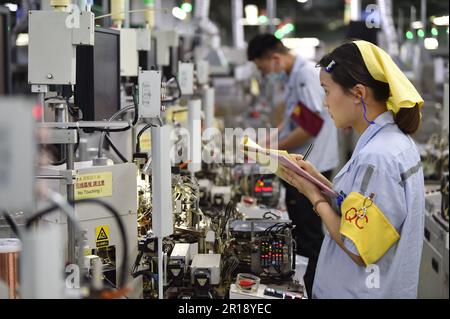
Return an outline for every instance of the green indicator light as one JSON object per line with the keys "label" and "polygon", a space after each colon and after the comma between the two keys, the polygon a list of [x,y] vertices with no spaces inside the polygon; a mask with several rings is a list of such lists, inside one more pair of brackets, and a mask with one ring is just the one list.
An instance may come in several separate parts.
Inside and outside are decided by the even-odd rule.
{"label": "green indicator light", "polygon": [[293,24],[291,23],[289,23],[284,26],[284,27],[287,32],[287,33],[292,32],[295,28]]}
{"label": "green indicator light", "polygon": [[283,31],[280,29],[276,31],[275,34],[274,34],[277,39],[281,39],[284,35]]}
{"label": "green indicator light", "polygon": [[185,11],[187,13],[193,12],[192,11],[193,8],[191,3],[188,3],[186,2],[181,5],[181,9]]}
{"label": "green indicator light", "polygon": [[260,24],[264,24],[268,23],[268,19],[267,16],[266,16],[262,15],[264,16],[260,16],[259,15],[258,20]]}

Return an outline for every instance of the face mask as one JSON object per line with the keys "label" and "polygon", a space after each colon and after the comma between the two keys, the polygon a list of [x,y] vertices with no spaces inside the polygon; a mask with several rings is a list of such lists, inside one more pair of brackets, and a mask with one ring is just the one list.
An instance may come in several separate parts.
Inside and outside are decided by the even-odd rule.
{"label": "face mask", "polygon": [[266,77],[269,82],[273,84],[278,83],[282,83],[286,81],[287,80],[287,76],[286,72],[282,71],[280,72],[272,72],[268,74],[267,75]]}
{"label": "face mask", "polygon": [[281,71],[276,71],[276,64],[278,64],[278,62],[275,62],[273,59],[272,62],[272,72],[268,73],[266,76],[268,81],[273,84],[277,84],[285,82],[287,79],[287,75],[286,73],[281,66],[282,65],[278,65],[278,67],[280,70]]}

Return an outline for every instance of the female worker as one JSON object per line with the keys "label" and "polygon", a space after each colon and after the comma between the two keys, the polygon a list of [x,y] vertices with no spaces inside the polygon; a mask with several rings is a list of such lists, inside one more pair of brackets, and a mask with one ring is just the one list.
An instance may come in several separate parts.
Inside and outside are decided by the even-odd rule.
{"label": "female worker", "polygon": [[312,183],[286,168],[282,168],[284,178],[310,200],[316,213],[320,216],[328,232],[321,247],[313,288],[313,298],[416,298],[421,255],[424,220],[424,181],[419,154],[411,136],[419,127],[423,101],[413,86],[384,50],[366,41],[355,41],[341,45],[319,62],[321,84],[326,93],[325,103],[337,128],[353,127],[360,136],[351,158],[333,180],[333,184],[324,178],[309,162],[301,160],[301,156],[297,156],[297,162],[301,167],[336,191],[338,198],[329,199]]}

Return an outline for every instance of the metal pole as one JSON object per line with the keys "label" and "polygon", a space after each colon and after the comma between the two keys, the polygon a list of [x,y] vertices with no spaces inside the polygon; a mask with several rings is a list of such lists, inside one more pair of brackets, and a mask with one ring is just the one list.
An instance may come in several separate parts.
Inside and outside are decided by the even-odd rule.
{"label": "metal pole", "polygon": [[215,101],[215,89],[212,87],[207,86],[204,90],[203,94],[203,98],[202,102],[205,115],[205,129],[212,128],[214,124],[214,111]]}
{"label": "metal pole", "polygon": [[275,0],[267,0],[266,5],[267,9],[267,13],[269,21],[269,32],[274,33],[276,29],[275,22],[274,20],[276,16],[276,4]]}
{"label": "metal pole", "polygon": [[[76,260],[75,255],[75,240],[76,236],[75,229],[71,221],[67,218],[68,250],[68,262],[74,264]],[[70,171],[74,170],[74,144],[65,144],[66,170]],[[63,122],[67,122],[65,104],[61,104],[56,106],[55,107],[55,121],[65,123]],[[74,201],[74,187],[73,183],[67,183],[66,189],[67,195],[67,200],[69,203]],[[83,256],[79,256],[80,259]]]}
{"label": "metal pole", "polygon": [[160,127],[153,127],[151,131],[152,143],[152,191],[152,204],[153,212],[152,221],[153,231],[158,241],[158,299],[164,299],[163,289],[165,273],[163,269],[164,258],[163,255],[163,238],[172,234],[173,230],[171,187],[170,161],[168,156],[170,131],[170,127],[166,126]]}
{"label": "metal pole", "polygon": [[[67,222],[68,236],[68,259],[70,263],[75,263],[75,237],[76,239],[75,229],[71,221],[68,218]],[[66,169],[70,171],[74,169],[74,144],[67,144],[66,149]],[[74,184],[68,182],[67,187],[67,199],[69,203],[73,203],[74,199]],[[84,256],[78,256],[78,258],[82,258]],[[74,204],[71,205],[74,207]]]}
{"label": "metal pole", "polygon": [[416,8],[413,6],[411,6],[410,9],[410,29],[412,24],[416,19]]}
{"label": "metal pole", "polygon": [[154,20],[155,27],[158,29],[161,29],[161,25],[163,20],[161,9],[162,9],[162,0],[155,0],[154,4],[154,8],[158,10],[155,11]]}
{"label": "metal pole", "polygon": [[163,253],[162,249],[163,243],[163,238],[161,237],[159,238],[158,239],[158,286],[158,298],[160,299],[164,299],[163,290]]}
{"label": "metal pole", "polygon": [[131,17],[129,12],[130,10],[130,2],[129,0],[125,0],[125,13],[124,28],[129,28],[130,26]]}
{"label": "metal pole", "polygon": [[66,177],[59,175],[38,175],[37,174],[36,179],[40,179],[57,180],[62,180],[66,179]]}
{"label": "metal pole", "polygon": [[427,0],[421,0],[421,20],[423,27],[424,32],[426,33],[427,27]]}
{"label": "metal pole", "polygon": [[39,93],[39,95],[41,106],[41,122],[44,123],[45,121],[45,93]]}
{"label": "metal pole", "polygon": [[403,43],[404,37],[404,13],[402,9],[399,9],[398,12],[398,20],[397,18],[398,24],[398,39],[400,43]]}
{"label": "metal pole", "polygon": [[200,21],[208,19],[209,15],[210,5],[210,0],[197,0],[195,1],[194,12],[194,18]]}
{"label": "metal pole", "polygon": [[232,25],[233,45],[234,47],[239,49],[244,47],[244,28],[242,23],[241,23],[243,16],[243,1],[241,0],[232,0]]}
{"label": "metal pole", "polygon": [[[75,254],[76,248],[75,240],[76,236],[75,228],[72,222],[68,218],[67,222],[68,236],[68,259],[71,264],[76,262]],[[73,171],[74,169],[75,156],[74,151],[74,144],[66,144],[66,170]],[[73,203],[74,199],[75,199],[74,194],[74,183],[67,183],[67,199],[69,203]],[[71,204],[74,210],[75,212],[75,205]],[[83,256],[78,256],[78,258],[83,258]]]}

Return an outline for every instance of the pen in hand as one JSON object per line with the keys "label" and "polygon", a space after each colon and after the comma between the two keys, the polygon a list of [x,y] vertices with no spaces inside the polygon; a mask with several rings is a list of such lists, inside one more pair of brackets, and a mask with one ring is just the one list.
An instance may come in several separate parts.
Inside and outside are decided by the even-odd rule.
{"label": "pen in hand", "polygon": [[315,144],[311,143],[308,148],[305,154],[302,159],[304,162],[305,160],[306,162],[307,158],[312,150],[314,145]]}

